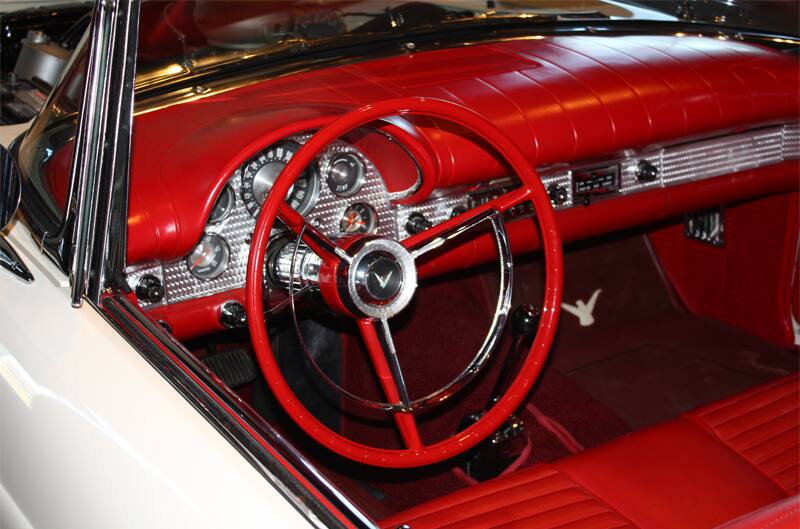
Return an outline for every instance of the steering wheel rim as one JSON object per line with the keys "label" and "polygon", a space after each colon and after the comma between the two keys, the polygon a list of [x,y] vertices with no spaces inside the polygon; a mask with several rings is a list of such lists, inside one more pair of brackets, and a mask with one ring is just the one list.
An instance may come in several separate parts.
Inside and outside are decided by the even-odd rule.
{"label": "steering wheel rim", "polygon": [[[495,431],[522,402],[538,376],[545,361],[555,334],[560,309],[563,275],[561,242],[549,197],[535,170],[515,144],[493,124],[478,114],[459,105],[443,100],[419,97],[387,100],[360,107],[341,116],[319,130],[295,153],[278,178],[264,203],[257,219],[247,266],[245,300],[249,329],[257,360],[269,386],[288,415],[310,436],[324,446],[349,459],[378,467],[409,468],[436,463],[457,455],[476,445]],[[421,241],[459,225],[459,219],[469,213],[495,209],[499,214],[530,199],[538,221],[546,270],[542,315],[534,342],[518,373],[500,399],[474,424],[452,436],[429,445],[422,445],[418,438],[410,448],[390,449],[368,446],[349,439],[329,429],[308,411],[293,392],[281,372],[270,345],[264,320],[263,286],[264,260],[272,227],[278,215],[288,224],[286,216],[300,217],[284,204],[284,199],[294,181],[307,165],[330,143],[353,129],[377,120],[396,115],[419,115],[446,120],[462,126],[479,135],[507,161],[522,183],[522,187],[403,241],[404,245],[412,246]],[[411,412],[394,412],[402,434],[404,424],[412,423],[416,432],[416,426]],[[366,340],[371,334],[376,341],[374,325],[370,331],[367,319],[359,319],[359,325]],[[325,248],[327,252],[344,251],[339,248]],[[350,312],[345,306],[339,306],[344,313]],[[322,282],[323,296],[327,298]]]}

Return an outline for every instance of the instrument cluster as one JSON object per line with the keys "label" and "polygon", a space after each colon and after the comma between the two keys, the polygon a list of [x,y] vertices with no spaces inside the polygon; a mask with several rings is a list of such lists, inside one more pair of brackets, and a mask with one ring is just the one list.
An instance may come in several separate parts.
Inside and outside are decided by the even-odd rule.
{"label": "instrument cluster", "polygon": [[[134,291],[144,278],[159,280],[163,285],[163,298],[156,300],[140,299],[143,305],[151,306],[174,303],[243,287],[251,240],[257,218],[265,199],[286,164],[310,136],[302,134],[266,147],[247,161],[232,174],[216,201],[207,222],[203,235],[197,245],[184,259],[130,270],[126,279]],[[286,202],[318,229],[332,238],[361,233],[398,238],[398,223],[384,182],[374,165],[362,152],[350,143],[339,140],[326,147],[300,176],[289,191]],[[276,226],[274,236],[279,236],[280,228]]]}

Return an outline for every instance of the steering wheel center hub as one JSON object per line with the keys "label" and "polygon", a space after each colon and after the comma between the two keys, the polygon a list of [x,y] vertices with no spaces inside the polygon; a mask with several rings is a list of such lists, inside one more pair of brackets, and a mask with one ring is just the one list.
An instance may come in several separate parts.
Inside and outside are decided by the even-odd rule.
{"label": "steering wheel center hub", "polygon": [[357,284],[359,291],[359,296],[366,302],[374,304],[383,304],[388,303],[395,299],[402,289],[403,283],[403,271],[399,264],[391,254],[385,254],[381,252],[374,252],[366,257],[360,264],[360,268],[357,272]]}
{"label": "steering wheel center hub", "polygon": [[416,270],[412,256],[400,243],[387,239],[374,239],[366,242],[362,248],[354,255],[347,274],[347,288],[350,299],[357,309],[367,316],[380,319],[390,318],[404,309],[412,299],[417,286]]}

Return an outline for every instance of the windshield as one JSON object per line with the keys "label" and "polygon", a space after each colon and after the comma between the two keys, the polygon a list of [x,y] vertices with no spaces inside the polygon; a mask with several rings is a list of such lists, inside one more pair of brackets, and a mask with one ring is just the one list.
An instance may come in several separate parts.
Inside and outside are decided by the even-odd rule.
{"label": "windshield", "polygon": [[347,40],[463,24],[484,22],[491,19],[508,18],[576,19],[641,18],[675,20],[671,17],[639,7],[607,0],[443,0],[436,2],[410,2],[379,0],[285,0],[254,1],[223,0],[161,1],[144,1],[142,6],[138,71],[141,81],[184,74],[194,69],[240,58],[273,52],[305,49],[318,44],[343,42]]}

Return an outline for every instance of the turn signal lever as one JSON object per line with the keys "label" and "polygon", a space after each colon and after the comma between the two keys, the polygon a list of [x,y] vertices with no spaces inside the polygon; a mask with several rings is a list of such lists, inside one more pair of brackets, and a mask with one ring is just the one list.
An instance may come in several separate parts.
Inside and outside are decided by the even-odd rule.
{"label": "turn signal lever", "polygon": [[[493,434],[471,451],[460,465],[467,475],[479,481],[487,480],[498,476],[518,458],[524,448],[524,424],[512,414]],[[513,335],[511,347],[505,363],[502,367],[490,397],[482,411],[469,414],[460,421],[459,431],[468,427],[479,419],[498,402],[517,371],[519,362],[526,350],[530,349],[541,318],[541,311],[531,305],[524,304],[517,308],[513,313],[510,320]]]}

